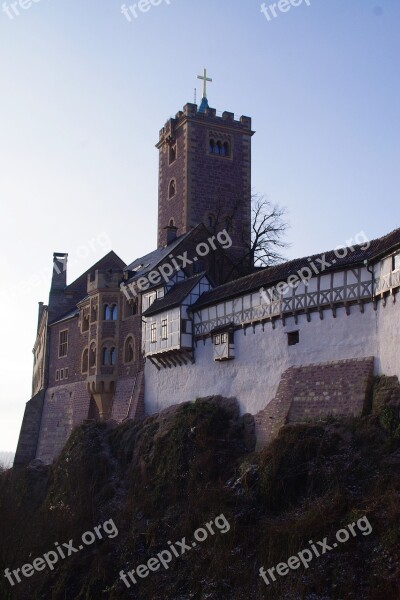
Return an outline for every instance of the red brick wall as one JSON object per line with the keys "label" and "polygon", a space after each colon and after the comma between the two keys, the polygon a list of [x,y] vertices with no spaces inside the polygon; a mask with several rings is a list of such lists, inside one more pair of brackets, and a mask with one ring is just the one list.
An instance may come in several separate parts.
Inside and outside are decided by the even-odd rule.
{"label": "red brick wall", "polygon": [[[197,113],[194,104],[184,108],[190,116],[181,116],[178,120],[172,119],[165,126],[160,135],[159,180],[158,246],[164,245],[166,237],[164,229],[172,217],[178,229],[178,235],[185,233],[192,227],[200,223],[208,224],[208,215],[220,212],[220,223],[217,227],[218,232],[224,228],[224,217],[234,215],[233,227],[230,233],[233,240],[233,245],[239,247],[243,245],[242,236],[243,230],[250,236],[251,204],[251,120],[246,118],[242,123],[233,119],[233,115],[225,118],[214,116],[212,108],[208,114]],[[222,139],[229,139],[232,154],[229,158],[217,156],[209,153],[210,132],[215,139],[219,133]],[[169,165],[169,146],[167,141],[170,134],[177,143],[177,158],[173,164]],[[169,184],[173,177],[176,181],[176,194],[171,200],[168,196]]]}

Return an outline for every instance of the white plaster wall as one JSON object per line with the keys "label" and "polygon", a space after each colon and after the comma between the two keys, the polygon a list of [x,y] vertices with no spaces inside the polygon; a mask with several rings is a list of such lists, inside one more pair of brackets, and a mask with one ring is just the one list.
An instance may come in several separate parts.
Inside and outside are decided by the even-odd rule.
{"label": "white plaster wall", "polygon": [[[257,325],[254,333],[251,327],[247,328],[245,336],[242,330],[235,331],[235,359],[227,362],[214,362],[211,339],[198,342],[195,352],[196,364],[158,371],[148,360],[145,367],[145,402],[147,414],[152,414],[170,405],[213,394],[236,397],[239,401],[242,412],[256,413],[274,398],[282,373],[289,367],[330,361],[381,355],[376,367],[381,372],[399,370],[399,357],[391,358],[394,344],[399,337],[399,304],[393,305],[374,311],[371,303],[365,305],[363,314],[357,306],[351,307],[351,315],[347,315],[344,308],[337,309],[337,317],[333,318],[331,310],[324,310],[324,319],[320,320],[319,313],[311,313],[311,322],[307,322],[306,315],[299,316],[297,326],[292,317],[287,319],[284,328],[281,321],[277,321],[275,331],[270,323],[266,323],[263,333],[261,325]],[[300,330],[300,343],[294,346],[288,346],[286,331]],[[389,311],[396,306],[397,333],[389,334],[391,318]],[[382,324],[382,333],[378,335],[378,322]]]}

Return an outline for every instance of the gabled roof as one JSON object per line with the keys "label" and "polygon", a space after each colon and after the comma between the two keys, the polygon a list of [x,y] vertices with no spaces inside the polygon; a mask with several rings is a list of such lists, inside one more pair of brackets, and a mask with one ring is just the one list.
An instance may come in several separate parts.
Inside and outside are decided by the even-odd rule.
{"label": "gabled roof", "polygon": [[175,307],[181,304],[183,301],[190,293],[195,286],[202,278],[207,276],[204,271],[174,285],[168,293],[162,298],[156,300],[143,314],[143,316],[149,316]]}
{"label": "gabled roof", "polygon": [[127,264],[113,251],[111,251],[103,257],[82,274],[74,281],[65,288],[64,292],[72,295],[76,303],[87,295],[87,280],[89,273],[106,268],[114,268],[123,270]]}
{"label": "gabled roof", "polygon": [[144,256],[136,259],[123,270],[127,271],[136,271],[128,281],[133,281],[144,276],[155,268],[174,250],[184,241],[188,239],[199,226],[197,226],[192,230],[178,237],[171,243],[167,247],[159,248]]}
{"label": "gabled roof", "polygon": [[[343,258],[338,258],[337,251],[332,250],[327,252],[292,260],[275,266],[264,268],[244,277],[235,280],[204,293],[192,307],[198,308],[254,291],[258,290],[263,287],[269,287],[287,280],[290,275],[295,275],[303,268],[309,268],[314,263],[321,273],[326,273],[361,264],[366,260],[372,262],[400,246],[400,227],[385,236],[371,241],[368,248],[363,250],[364,243],[347,249],[347,255]],[[323,258],[326,262],[323,269],[318,260]]]}

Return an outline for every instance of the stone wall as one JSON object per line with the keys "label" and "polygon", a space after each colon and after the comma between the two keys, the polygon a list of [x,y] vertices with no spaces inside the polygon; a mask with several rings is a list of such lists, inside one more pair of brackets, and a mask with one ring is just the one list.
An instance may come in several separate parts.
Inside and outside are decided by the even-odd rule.
{"label": "stone wall", "polygon": [[290,368],[283,375],[275,398],[261,411],[255,417],[257,441],[259,447],[266,445],[276,436],[279,430],[287,422],[303,422],[329,416],[358,416],[362,414],[369,400],[373,381],[374,361],[373,357],[363,359],[345,360]]}
{"label": "stone wall", "polygon": [[39,436],[43,406],[45,392],[41,391],[34,396],[31,400],[27,402],[25,410],[16,453],[14,460],[14,465],[24,465],[35,459]]}

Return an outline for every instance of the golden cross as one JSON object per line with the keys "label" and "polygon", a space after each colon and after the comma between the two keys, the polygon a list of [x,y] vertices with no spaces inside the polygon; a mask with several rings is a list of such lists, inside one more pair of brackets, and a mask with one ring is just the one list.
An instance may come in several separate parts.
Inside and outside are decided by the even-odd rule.
{"label": "golden cross", "polygon": [[206,69],[205,67],[203,71],[203,76],[199,75],[198,74],[197,78],[203,81],[203,98],[207,98],[207,82],[211,82],[214,81],[210,78],[207,78],[207,74]]}

